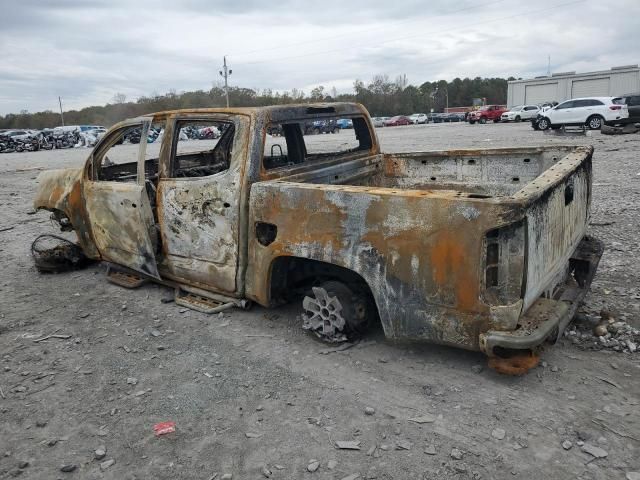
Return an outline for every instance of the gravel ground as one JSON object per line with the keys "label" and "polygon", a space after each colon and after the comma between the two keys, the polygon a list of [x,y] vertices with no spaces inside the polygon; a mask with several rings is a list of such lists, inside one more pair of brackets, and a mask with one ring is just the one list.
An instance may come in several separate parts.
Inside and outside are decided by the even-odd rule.
{"label": "gravel ground", "polygon": [[[71,273],[42,275],[34,269],[29,252],[31,240],[40,233],[55,232],[46,213],[30,214],[37,169],[82,165],[88,149],[0,155],[0,199],[4,207],[0,223],[2,270],[0,274],[0,478],[210,479],[232,474],[234,479],[284,478],[289,479],[504,479],[625,479],[640,471],[639,355],[592,348],[594,339],[572,342],[570,336],[545,351],[541,365],[520,378],[503,377],[486,368],[483,355],[441,346],[390,343],[376,330],[348,351],[333,352],[302,332],[296,305],[208,316],[160,302],[172,293],[156,284],[129,291],[107,283],[101,264]],[[559,137],[532,131],[527,124],[489,125],[444,124],[378,129],[384,150],[397,151],[552,144],[591,144],[595,145],[592,232],[607,244],[600,269],[582,312],[582,318],[598,319],[601,311],[639,328],[640,286],[638,279],[640,167],[638,160],[640,135]],[[175,421],[176,433],[155,437],[152,426],[162,421]],[[336,449],[335,441],[355,441],[359,450]],[[66,338],[39,339],[53,333]],[[424,415],[424,424],[409,420]]]}

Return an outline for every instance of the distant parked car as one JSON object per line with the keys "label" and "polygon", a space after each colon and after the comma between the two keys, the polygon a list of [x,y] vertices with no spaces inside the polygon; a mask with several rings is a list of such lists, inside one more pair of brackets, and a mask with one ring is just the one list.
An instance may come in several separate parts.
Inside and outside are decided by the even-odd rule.
{"label": "distant parked car", "polygon": [[35,133],[35,131],[31,130],[10,130],[5,132],[4,131],[3,135],[10,137],[15,141],[16,140],[27,140],[31,138]]}
{"label": "distant parked car", "polygon": [[413,124],[424,124],[428,123],[428,117],[426,114],[422,113],[415,113],[408,117],[409,118]]}
{"label": "distant parked car", "polygon": [[455,112],[449,114],[450,118],[450,121],[455,122],[464,122],[466,119],[466,114],[462,112]]}
{"label": "distant parked car", "polygon": [[408,117],[400,115],[392,117],[385,121],[384,125],[388,127],[391,126],[396,126],[409,125],[413,123],[411,121]]}
{"label": "distant parked car", "polygon": [[484,124],[488,121],[492,121],[496,123],[500,122],[502,113],[503,113],[507,110],[504,106],[498,105],[486,105],[475,111],[469,113],[468,118],[468,123],[473,124],[477,123]]}
{"label": "distant parked car", "polygon": [[540,108],[536,105],[521,105],[519,106],[512,107],[509,111],[505,112],[501,115],[501,121],[506,122],[519,122],[523,120],[530,120],[538,115]]}
{"label": "distant parked car", "polygon": [[434,123],[442,123],[444,120],[443,113],[433,113],[431,114],[430,115],[430,121]]}
{"label": "distant parked car", "polygon": [[341,129],[349,129],[353,128],[353,122],[351,119],[347,118],[341,118],[343,119],[338,119],[336,122],[337,126]]}
{"label": "distant parked car", "polygon": [[628,110],[628,118],[621,121],[621,123],[640,123],[640,93],[635,93],[631,94],[626,94],[622,96],[620,100],[614,98],[614,103],[617,103],[626,105]]}
{"label": "distant parked car", "polygon": [[555,129],[565,126],[586,126],[590,129],[595,130],[600,129],[604,123],[621,123],[630,117],[627,104],[621,104],[623,98],[619,97],[590,97],[588,98],[577,98],[563,102],[552,108],[540,114],[532,124],[534,129],[545,130],[550,128]]}
{"label": "distant parked car", "polygon": [[376,127],[384,127],[384,122],[386,117],[373,117],[372,120],[373,126]]}

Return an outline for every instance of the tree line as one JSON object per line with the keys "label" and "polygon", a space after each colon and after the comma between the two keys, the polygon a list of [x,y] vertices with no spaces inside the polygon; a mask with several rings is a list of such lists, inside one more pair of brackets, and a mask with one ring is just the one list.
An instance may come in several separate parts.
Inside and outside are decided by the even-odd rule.
{"label": "tree line", "polygon": [[[487,104],[506,104],[507,82],[514,78],[456,78],[451,81],[424,82],[419,86],[408,84],[405,77],[401,76],[392,81],[385,75],[377,75],[367,84],[359,79],[355,81],[352,93],[338,93],[335,88],[330,89],[320,86],[313,89],[308,94],[295,88],[290,91],[276,92],[269,89],[260,90],[240,87],[229,87],[229,104],[236,107],[262,106],[283,104],[340,101],[354,101],[364,104],[373,116],[389,116],[415,113],[442,112],[445,107],[470,106],[476,98],[485,99]],[[208,91],[202,90],[178,93],[174,91],[161,95],[144,96],[129,102],[124,94],[116,94],[110,103],[103,106],[95,106],[64,112],[65,125],[85,124],[109,126],[121,120],[158,111],[189,108],[222,107],[226,105],[224,87],[215,86]],[[17,128],[48,128],[60,125],[60,113],[49,110],[32,114],[26,111],[0,116],[0,129]]]}

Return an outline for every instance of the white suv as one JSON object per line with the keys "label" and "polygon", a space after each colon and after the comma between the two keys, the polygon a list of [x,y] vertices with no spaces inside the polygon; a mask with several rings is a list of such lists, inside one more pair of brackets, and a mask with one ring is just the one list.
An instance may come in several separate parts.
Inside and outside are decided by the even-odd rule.
{"label": "white suv", "polygon": [[615,123],[620,120],[628,118],[628,109],[626,105],[622,105],[615,103],[620,98],[614,97],[592,97],[588,98],[578,98],[566,101],[542,113],[537,120],[537,125],[540,130],[545,130],[549,128],[558,128],[568,125],[585,125],[592,130],[599,129],[605,123]]}
{"label": "white suv", "polygon": [[518,106],[512,107],[509,111],[505,112],[501,115],[501,121],[504,122],[512,121],[519,122],[522,120],[530,120],[534,118],[539,114],[540,108],[536,105],[522,105]]}

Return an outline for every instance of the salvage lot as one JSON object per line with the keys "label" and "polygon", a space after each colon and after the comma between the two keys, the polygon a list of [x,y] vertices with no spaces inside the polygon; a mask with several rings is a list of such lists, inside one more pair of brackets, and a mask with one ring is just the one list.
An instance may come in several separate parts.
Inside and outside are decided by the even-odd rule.
{"label": "salvage lot", "polygon": [[[1,403],[3,434],[0,443],[0,479],[22,472],[22,478],[210,478],[232,472],[234,478],[265,478],[264,467],[276,478],[343,478],[353,473],[365,478],[625,478],[625,473],[640,470],[638,355],[590,350],[566,340],[544,352],[544,364],[521,378],[502,377],[486,368],[483,355],[440,346],[390,343],[376,330],[351,349],[335,352],[302,332],[296,305],[274,310],[233,311],[222,316],[208,316],[161,302],[172,293],[154,284],[131,291],[107,283],[102,265],[60,275],[38,275],[28,254],[32,238],[53,228],[46,213],[28,215],[38,167],[55,168],[81,165],[89,150],[77,149],[1,155],[0,198],[5,206],[0,231],[4,263],[0,301]],[[595,150],[591,233],[602,239],[607,248],[583,313],[596,317],[603,308],[639,328],[640,289],[638,261],[640,170],[637,160],[640,135],[563,137],[535,132],[526,124],[497,125],[438,124],[377,129],[384,151],[403,151],[554,144],[594,144]],[[176,432],[155,438],[152,425],[164,421],[176,421]],[[600,459],[582,451],[578,441],[599,448],[608,455]],[[359,441],[359,450],[336,450],[335,441]],[[105,445],[106,457],[97,461],[93,451]],[[60,472],[61,465],[76,465],[75,472]],[[320,462],[317,471],[307,472],[313,460]],[[408,420],[425,415],[425,424]]]}

